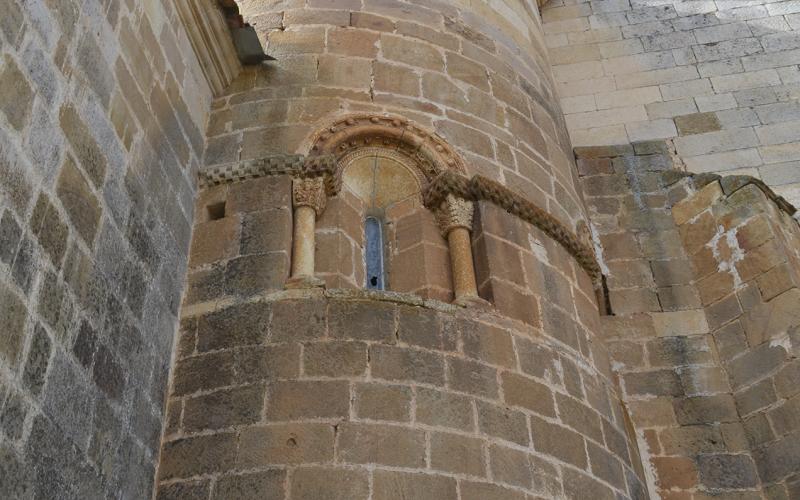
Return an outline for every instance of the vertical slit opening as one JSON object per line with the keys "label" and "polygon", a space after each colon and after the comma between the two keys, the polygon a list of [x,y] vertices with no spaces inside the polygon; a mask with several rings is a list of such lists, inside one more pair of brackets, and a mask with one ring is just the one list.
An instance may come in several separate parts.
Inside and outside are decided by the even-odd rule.
{"label": "vertical slit opening", "polygon": [[224,201],[217,203],[209,204],[207,207],[208,220],[212,221],[221,219],[225,217],[226,204]]}
{"label": "vertical slit opening", "polygon": [[365,219],[366,259],[366,288],[376,290],[385,290],[384,250],[383,231],[382,222],[377,218],[370,216]]}

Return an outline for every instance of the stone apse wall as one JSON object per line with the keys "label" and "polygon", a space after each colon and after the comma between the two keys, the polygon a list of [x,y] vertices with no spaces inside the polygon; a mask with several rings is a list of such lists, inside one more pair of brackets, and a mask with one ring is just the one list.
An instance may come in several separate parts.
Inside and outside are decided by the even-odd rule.
{"label": "stone apse wall", "polygon": [[[292,265],[293,181],[287,174],[250,178],[261,158],[289,154],[340,153],[341,164],[358,147],[387,147],[398,153],[428,149],[434,155],[454,149],[452,171],[466,179],[478,173],[507,186],[551,215],[549,227],[562,235],[578,233],[585,216],[570,144],[552,92],[535,6],[514,2],[493,4],[425,3],[347,0],[339,2],[238,3],[278,61],[261,68],[248,68],[212,106],[204,173],[224,181],[200,192],[187,291],[158,479],[158,498],[385,498],[477,499],[578,498],[589,494],[602,499],[647,497],[637,447],[610,371],[591,279],[576,257],[552,236],[485,199],[476,203],[472,248],[482,296],[468,307],[452,306],[450,295],[367,292],[349,266],[327,255],[341,250],[334,241],[359,242],[364,220],[342,204],[348,188],[347,169],[341,194],[329,197],[316,225],[316,267],[344,277],[325,281],[339,288],[284,289]],[[430,232],[424,222],[416,227],[420,245],[444,249],[447,267],[447,246],[435,225]],[[359,127],[367,132],[330,148],[326,142]],[[421,267],[408,267],[408,274],[440,282]],[[434,137],[418,130],[437,131],[445,141],[434,148]],[[363,268],[363,259],[343,259]]]}
{"label": "stone apse wall", "polygon": [[171,2],[152,1],[2,0],[0,28],[0,498],[147,498],[152,487],[159,447],[168,375],[191,233],[197,169],[204,151],[204,131],[212,97]]}
{"label": "stone apse wall", "polygon": [[630,142],[670,138],[689,171],[750,175],[761,179],[795,204],[800,203],[800,144],[800,71],[800,4],[790,0],[675,1],[663,0],[606,0],[586,1],[552,0],[543,7],[542,16],[553,69],[573,143],[577,146],[626,144]]}
{"label": "stone apse wall", "polygon": [[[0,465],[0,496],[11,498],[146,498],[187,498],[390,498],[531,499],[535,498],[790,499],[799,496],[798,230],[792,207],[766,186],[745,177],[686,176],[683,169],[756,173],[792,200],[791,170],[795,146],[792,74],[794,2],[770,2],[736,10],[725,2],[675,2],[659,7],[606,1],[552,6],[541,25],[533,1],[243,0],[236,2],[277,61],[239,71],[224,23],[209,3],[114,0],[0,0]],[[258,167],[333,155],[345,167],[367,145],[416,172],[407,198],[385,209],[390,292],[364,292],[363,220],[370,207],[355,198],[357,175],[337,187],[329,172]],[[315,271],[327,288],[289,278],[297,258],[297,195],[298,175],[324,175],[326,192],[315,222]],[[456,194],[475,211],[467,227],[478,296],[459,302],[454,249],[440,216]],[[643,63],[641,72],[581,78],[583,66],[624,68]],[[427,209],[431,184],[443,177],[446,202]],[[661,50],[649,43],[682,43],[688,31],[697,43]],[[366,132],[338,142],[328,138],[363,125]],[[619,103],[628,103],[647,116],[632,122]],[[698,77],[666,81],[664,75],[695,70]],[[690,56],[702,50],[720,57],[692,63]],[[619,91],[639,77],[649,90]],[[665,31],[645,34],[619,24],[623,23]],[[572,148],[576,145],[623,143],[622,147]],[[636,142],[643,138],[676,136],[667,142]],[[645,135],[669,126],[678,134]],[[589,62],[584,49],[608,60]],[[609,115],[625,121],[600,126]]]}

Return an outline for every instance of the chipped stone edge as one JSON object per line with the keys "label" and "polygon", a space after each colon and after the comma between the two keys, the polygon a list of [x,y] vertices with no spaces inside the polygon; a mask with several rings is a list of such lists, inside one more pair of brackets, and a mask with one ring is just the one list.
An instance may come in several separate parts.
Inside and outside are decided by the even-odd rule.
{"label": "chipped stone edge", "polygon": [[726,197],[729,197],[739,190],[750,185],[754,185],[762,191],[768,199],[772,201],[778,208],[797,220],[798,212],[797,208],[781,196],[776,193],[767,185],[761,180],[751,176],[743,175],[734,175],[726,176],[710,173],[706,173],[696,174],[687,172],[675,171],[675,175],[673,179],[668,180],[667,187],[671,186],[684,179],[690,179],[698,189],[702,188],[709,184],[718,181],[722,190]]}

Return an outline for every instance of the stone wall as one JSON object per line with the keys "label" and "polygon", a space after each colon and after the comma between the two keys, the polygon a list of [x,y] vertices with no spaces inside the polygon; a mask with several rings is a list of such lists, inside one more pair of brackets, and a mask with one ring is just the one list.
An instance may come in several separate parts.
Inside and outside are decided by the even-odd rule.
{"label": "stone wall", "polygon": [[165,393],[192,226],[196,173],[204,148],[204,134],[211,97],[171,2],[118,0],[50,0],[40,1],[2,0],[0,27],[0,498],[146,498],[151,491],[160,441]]}
{"label": "stone wall", "polygon": [[797,495],[796,474],[799,470],[796,421],[786,416],[794,413],[797,382],[797,331],[800,300],[797,294],[799,226],[786,210],[794,211],[762,184],[747,177],[690,176],[673,168],[670,151],[665,142],[651,142],[622,147],[578,148],[578,163],[607,278],[613,316],[603,317],[604,334],[628,409],[635,426],[653,492],[664,498],[688,494],[742,498],[792,498]]}
{"label": "stone wall", "polygon": [[553,88],[536,7],[523,1],[494,2],[363,0],[292,0],[284,2],[249,0],[238,2],[244,17],[254,25],[269,54],[278,59],[265,67],[248,69],[213,106],[206,160],[208,166],[280,153],[308,153],[312,135],[347,113],[387,113],[401,115],[421,127],[441,134],[462,156],[471,174],[481,173],[515,188],[573,228],[583,215],[575,183],[573,157]]}
{"label": "stone wall", "polygon": [[[607,353],[596,335],[599,324],[591,283],[566,250],[527,224],[490,204],[481,203],[476,248],[487,248],[477,267],[498,277],[492,290],[525,290],[525,296],[503,308],[462,308],[408,294],[339,289],[279,290],[288,273],[283,263],[291,244],[288,177],[275,176],[222,185],[201,192],[192,249],[190,283],[182,311],[180,336],[169,401],[159,475],[158,498],[425,499],[477,499],[583,498],[588,494],[599,499],[646,499],[637,448],[611,375]],[[224,217],[202,223],[209,206],[215,215]]]}
{"label": "stone wall", "polygon": [[679,155],[690,171],[751,175],[759,178],[796,204],[800,203],[800,144],[800,73],[797,68],[800,61],[800,6],[794,1],[704,1],[604,0],[584,1],[552,0],[543,7],[542,17],[553,70],[571,138],[575,146],[616,145],[655,139],[673,138]]}

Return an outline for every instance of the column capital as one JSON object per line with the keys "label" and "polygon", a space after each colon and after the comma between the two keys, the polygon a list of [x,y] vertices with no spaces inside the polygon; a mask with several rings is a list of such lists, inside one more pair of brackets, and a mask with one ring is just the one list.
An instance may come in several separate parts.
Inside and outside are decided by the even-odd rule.
{"label": "column capital", "polygon": [[324,181],[323,177],[315,177],[311,178],[293,178],[293,204],[295,208],[302,206],[307,206],[313,208],[318,218],[325,209],[327,198]]}
{"label": "column capital", "polygon": [[439,207],[435,212],[442,233],[446,238],[451,230],[460,227],[464,228],[471,232],[472,228],[474,212],[474,205],[472,201],[448,194]]}

